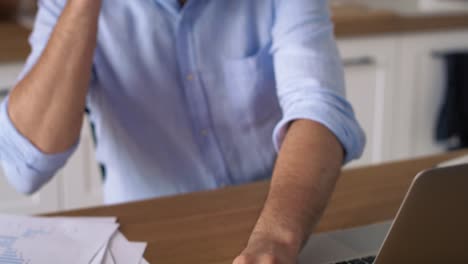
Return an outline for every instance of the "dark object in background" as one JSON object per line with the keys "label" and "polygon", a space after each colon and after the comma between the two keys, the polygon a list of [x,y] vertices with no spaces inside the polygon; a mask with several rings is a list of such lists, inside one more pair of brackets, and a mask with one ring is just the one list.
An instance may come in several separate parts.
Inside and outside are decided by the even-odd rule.
{"label": "dark object in background", "polygon": [[453,150],[468,147],[468,52],[460,52],[443,55],[446,65],[447,78],[446,93],[437,124],[436,133],[436,139],[440,142],[446,142],[448,149]]}
{"label": "dark object in background", "polygon": [[0,0],[0,20],[5,20],[13,18],[16,16],[19,5],[19,0]]}
{"label": "dark object in background", "polygon": [[29,26],[33,23],[35,15],[37,11],[37,0],[0,0],[0,22],[7,21],[15,21],[24,22],[26,19]]}

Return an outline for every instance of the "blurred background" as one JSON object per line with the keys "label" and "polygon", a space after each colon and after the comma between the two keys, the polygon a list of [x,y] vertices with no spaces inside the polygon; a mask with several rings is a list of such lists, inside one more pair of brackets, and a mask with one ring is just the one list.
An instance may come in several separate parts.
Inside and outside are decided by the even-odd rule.
{"label": "blurred background", "polygon": [[[368,142],[363,158],[350,164],[347,168],[370,165],[395,160],[411,158],[438,153],[453,149],[468,147],[468,49],[468,0],[330,0],[330,4],[335,24],[335,31],[345,70],[348,97],[355,109],[357,117],[366,131]],[[89,127],[85,126],[82,131],[81,145],[66,167],[60,171],[58,176],[39,192],[32,196],[26,197],[18,194],[8,186],[0,169],[0,212],[23,214],[46,212],[99,205],[102,201],[100,173],[94,157],[94,148]],[[36,0],[0,0],[0,101],[4,98],[15,82],[29,51],[27,39],[33,25],[36,8]]]}

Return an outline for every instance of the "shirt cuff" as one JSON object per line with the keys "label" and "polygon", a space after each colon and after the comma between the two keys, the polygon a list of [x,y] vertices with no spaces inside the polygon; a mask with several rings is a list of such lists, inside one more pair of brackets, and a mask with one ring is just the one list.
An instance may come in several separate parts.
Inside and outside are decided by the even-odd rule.
{"label": "shirt cuff", "polygon": [[37,172],[39,175],[54,173],[63,166],[76,149],[78,145],[78,142],[65,152],[54,154],[46,154],[42,152],[37,148],[17,130],[8,115],[8,97],[0,107],[0,157],[5,163],[19,167],[26,167]]}
{"label": "shirt cuff", "polygon": [[349,111],[345,111],[331,104],[324,102],[309,102],[304,100],[300,102],[295,103],[293,107],[285,112],[283,119],[276,126],[273,133],[273,142],[276,149],[278,152],[286,135],[289,124],[293,121],[300,119],[304,119],[317,122],[328,128],[339,140],[345,151],[345,164],[352,160],[360,157],[364,149],[366,139],[365,135],[354,116],[351,106],[347,103],[349,106]]}

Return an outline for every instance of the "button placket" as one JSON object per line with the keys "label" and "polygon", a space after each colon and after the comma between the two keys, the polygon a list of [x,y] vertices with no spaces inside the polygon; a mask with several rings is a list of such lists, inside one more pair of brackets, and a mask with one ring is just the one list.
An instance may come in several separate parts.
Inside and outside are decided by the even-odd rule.
{"label": "button placket", "polygon": [[[188,10],[185,10],[185,15],[180,21],[177,44],[179,65],[183,78],[183,83],[187,100],[189,112],[193,121],[193,128],[196,133],[195,138],[196,136],[203,158],[212,169],[214,175],[218,186],[225,186],[227,182],[231,181],[220,146],[214,134],[211,133],[212,125],[211,116],[203,85],[199,78],[196,64],[194,57],[190,35],[192,23],[189,21]],[[227,179],[221,175],[225,175],[229,178]]]}

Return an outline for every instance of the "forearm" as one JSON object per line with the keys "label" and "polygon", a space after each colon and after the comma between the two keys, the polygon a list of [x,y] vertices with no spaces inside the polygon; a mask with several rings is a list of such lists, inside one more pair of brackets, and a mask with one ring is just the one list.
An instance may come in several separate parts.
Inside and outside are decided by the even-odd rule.
{"label": "forearm", "polygon": [[13,90],[9,98],[8,113],[16,128],[36,146],[45,153],[56,153],[66,150],[76,142],[81,129],[87,91],[91,77],[91,73],[94,50],[96,45],[97,23],[101,4],[101,0],[69,0],[57,24],[41,57],[33,68],[18,84]]}
{"label": "forearm", "polygon": [[293,122],[289,129],[278,158],[271,185],[269,194],[263,211],[255,228],[253,238],[257,234],[269,236],[274,240],[280,241],[290,249],[292,254],[297,254],[320,218],[330,197],[340,173],[343,157],[343,149],[333,134],[325,127],[317,123],[306,120],[300,120]]}

